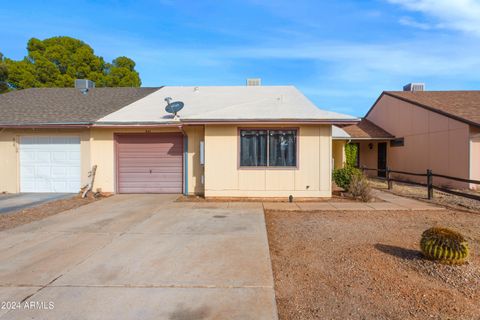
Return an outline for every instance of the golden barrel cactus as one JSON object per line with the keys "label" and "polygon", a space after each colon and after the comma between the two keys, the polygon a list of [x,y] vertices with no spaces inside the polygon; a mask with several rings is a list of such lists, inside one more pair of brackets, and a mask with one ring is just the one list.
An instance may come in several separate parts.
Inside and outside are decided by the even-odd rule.
{"label": "golden barrel cactus", "polygon": [[448,264],[463,264],[469,256],[469,250],[467,241],[461,234],[450,229],[438,227],[433,227],[423,232],[420,244],[421,249],[423,253],[427,258]]}

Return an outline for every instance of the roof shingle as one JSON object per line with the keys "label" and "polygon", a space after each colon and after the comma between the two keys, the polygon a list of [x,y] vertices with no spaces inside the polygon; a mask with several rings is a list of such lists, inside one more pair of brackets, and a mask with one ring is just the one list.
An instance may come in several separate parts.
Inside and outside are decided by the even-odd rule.
{"label": "roof shingle", "polygon": [[409,102],[413,103],[422,107],[448,116],[463,122],[478,126],[480,126],[480,91],[418,91],[414,92],[404,91],[386,91],[384,94]]}
{"label": "roof shingle", "polygon": [[352,139],[392,139],[395,137],[389,133],[368,120],[364,118],[358,123],[353,125],[348,125],[341,128],[349,134]]}
{"label": "roof shingle", "polygon": [[89,90],[87,94],[83,94],[80,90],[73,88],[33,88],[14,91],[0,95],[0,125],[34,125],[57,124],[89,124],[138,100],[158,90],[160,87],[148,88],[138,88],[124,87],[122,88],[94,88]]}

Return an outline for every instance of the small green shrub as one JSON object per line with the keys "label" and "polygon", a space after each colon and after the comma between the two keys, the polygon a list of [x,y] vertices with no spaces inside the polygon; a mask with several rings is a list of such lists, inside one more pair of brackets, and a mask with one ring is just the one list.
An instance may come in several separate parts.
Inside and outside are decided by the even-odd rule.
{"label": "small green shrub", "polygon": [[463,264],[469,256],[469,250],[467,241],[461,234],[450,229],[438,227],[433,227],[423,232],[421,239],[420,246],[423,253],[427,258],[448,264]]}
{"label": "small green shrub", "polygon": [[364,202],[368,202],[372,200],[372,197],[370,184],[368,180],[365,175],[361,174],[359,175],[353,175],[350,182],[348,189],[349,193],[355,198],[359,198],[360,200]]}
{"label": "small green shrub", "polygon": [[333,178],[336,185],[346,190],[348,190],[349,185],[351,180],[353,176],[361,176],[362,174],[360,170],[351,166],[346,165],[344,168],[336,169],[333,172]]}

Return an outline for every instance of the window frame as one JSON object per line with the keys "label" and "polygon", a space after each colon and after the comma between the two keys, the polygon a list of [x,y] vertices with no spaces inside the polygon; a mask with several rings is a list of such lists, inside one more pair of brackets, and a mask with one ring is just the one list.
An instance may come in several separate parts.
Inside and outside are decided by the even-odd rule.
{"label": "window frame", "polygon": [[[299,148],[300,142],[298,137],[300,136],[300,127],[237,127],[237,169],[242,170],[299,170]],[[263,130],[267,131],[267,149],[266,166],[241,166],[241,130]],[[295,150],[296,154],[296,166],[269,166],[270,136],[270,131],[275,131],[277,130],[292,131],[296,132],[295,140],[296,146]]]}

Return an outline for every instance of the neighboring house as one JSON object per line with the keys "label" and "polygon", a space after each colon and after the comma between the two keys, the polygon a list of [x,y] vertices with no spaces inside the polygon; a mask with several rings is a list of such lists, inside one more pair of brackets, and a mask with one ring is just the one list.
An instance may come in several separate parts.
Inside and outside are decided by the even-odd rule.
{"label": "neighboring house", "polygon": [[[293,86],[240,86],[235,87],[100,88],[30,89],[10,92],[0,96],[0,192],[76,192],[88,182],[88,173],[93,165],[97,165],[94,190],[121,193],[177,193],[234,197],[331,197],[332,124],[343,125],[356,123],[358,118],[318,109]],[[165,111],[167,97],[184,103],[184,108],[175,116]]]}
{"label": "neighboring house", "polygon": [[[410,91],[415,85],[407,85],[404,91],[389,91],[383,92],[360,123],[341,128],[349,135],[352,142],[356,142],[360,144],[359,165],[374,168],[383,168],[387,166],[394,170],[423,173],[429,168],[435,173],[474,180],[480,180],[480,91],[423,91],[423,86],[415,87],[421,91]],[[476,186],[435,177],[435,183],[461,188],[476,188]],[[412,180],[419,180],[411,176],[407,177]]]}

